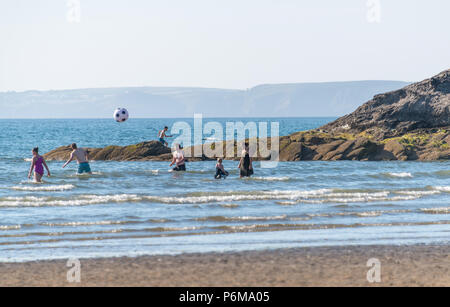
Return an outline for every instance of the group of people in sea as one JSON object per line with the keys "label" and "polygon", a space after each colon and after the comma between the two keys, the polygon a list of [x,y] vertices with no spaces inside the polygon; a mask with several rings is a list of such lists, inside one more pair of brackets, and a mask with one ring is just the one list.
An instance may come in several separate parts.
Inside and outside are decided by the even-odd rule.
{"label": "group of people in sea", "polygon": [[[75,159],[78,164],[78,174],[86,173],[91,174],[92,172],[89,163],[88,151],[81,148],[78,148],[76,143],[73,143],[71,146],[72,151],[69,160],[61,167],[64,168],[71,162]],[[33,148],[32,153],[33,156],[31,160],[31,164],[28,176],[29,180],[31,177],[34,169],[34,181],[39,183],[42,182],[42,178],[44,175],[44,166],[47,171],[47,176],[50,177],[51,175],[50,171],[43,156],[39,155],[39,148]]]}
{"label": "group of people in sea", "polygon": [[[245,142],[244,147],[238,167],[240,170],[240,177],[250,177],[253,173],[253,162],[249,150],[249,144]],[[174,144],[173,158],[170,167],[175,166],[171,171],[186,171],[186,160],[185,155],[182,148],[180,144]],[[222,158],[217,158],[215,178],[218,179],[226,178],[229,174],[224,167]],[[168,138],[172,137],[171,135],[167,135],[168,128],[166,125],[163,130],[158,131],[158,136],[159,140],[163,145],[168,146],[168,144],[165,140],[166,136]]]}
{"label": "group of people in sea", "polygon": [[[68,161],[61,167],[64,168],[75,159],[78,164],[78,169],[77,173],[81,174],[85,173],[90,174],[92,173],[89,162],[89,153],[88,151],[78,147],[75,142],[71,146],[72,151]],[[44,174],[44,167],[49,178],[51,175],[49,168],[43,156],[39,155],[39,148],[37,147],[32,149],[32,157],[30,169],[27,177],[30,179],[34,170],[34,181],[40,183]],[[245,143],[241,158],[238,167],[240,170],[240,177],[250,177],[253,173],[253,162],[249,150],[249,144]],[[187,161],[183,149],[180,144],[174,144],[173,158],[170,167],[175,166],[171,171],[180,172],[186,171],[186,163]],[[229,174],[224,167],[222,158],[218,158],[215,168],[216,168],[215,179],[225,179]],[[171,135],[167,135],[168,128],[167,126],[158,132],[158,136],[159,140],[163,145],[168,146],[168,144],[165,140],[166,137],[172,137]]]}

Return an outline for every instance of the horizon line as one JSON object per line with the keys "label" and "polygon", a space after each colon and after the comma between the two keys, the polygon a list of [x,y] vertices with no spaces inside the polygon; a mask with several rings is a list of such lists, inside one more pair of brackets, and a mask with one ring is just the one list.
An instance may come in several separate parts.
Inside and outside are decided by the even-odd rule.
{"label": "horizon line", "polygon": [[128,88],[132,89],[147,88],[155,88],[168,89],[172,88],[189,89],[217,90],[240,91],[246,91],[254,89],[258,87],[267,86],[294,85],[298,85],[325,84],[348,83],[376,82],[396,82],[401,83],[410,84],[417,81],[388,80],[376,79],[368,79],[364,80],[358,80],[336,81],[303,82],[270,83],[263,83],[255,85],[251,87],[238,89],[234,88],[216,87],[190,86],[153,86],[149,85],[137,86],[114,86],[86,87],[74,88],[52,89],[38,89],[16,90],[12,90],[0,91],[0,94],[11,93],[43,92],[73,91],[82,90],[110,89],[123,89]]}

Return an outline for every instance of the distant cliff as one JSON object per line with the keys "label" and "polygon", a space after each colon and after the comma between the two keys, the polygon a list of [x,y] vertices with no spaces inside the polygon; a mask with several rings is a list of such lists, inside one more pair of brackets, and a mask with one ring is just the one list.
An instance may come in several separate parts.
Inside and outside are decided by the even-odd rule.
{"label": "distant cliff", "polygon": [[130,111],[131,117],[160,118],[192,117],[194,113],[201,113],[205,117],[336,117],[351,112],[363,101],[369,100],[376,94],[401,88],[408,83],[393,81],[357,81],[352,82],[310,83],[262,85],[246,90],[209,89],[203,88],[146,87],[83,89],[55,91],[36,91],[0,93],[0,106],[4,112],[0,113],[0,118],[110,118],[117,107],[125,107]]}

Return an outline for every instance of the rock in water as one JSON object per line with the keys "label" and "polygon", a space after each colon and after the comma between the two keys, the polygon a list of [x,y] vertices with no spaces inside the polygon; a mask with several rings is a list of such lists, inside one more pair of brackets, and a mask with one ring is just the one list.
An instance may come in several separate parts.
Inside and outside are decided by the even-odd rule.
{"label": "rock in water", "polygon": [[420,129],[443,128],[450,126],[450,70],[446,70],[436,76],[418,83],[413,84],[399,90],[375,96],[374,99],[361,106],[354,112],[322,127],[326,131],[334,133],[340,133],[344,132],[353,133],[360,133],[365,131],[379,139],[402,135],[408,132]]}
{"label": "rock in water", "polygon": [[[91,160],[106,161],[139,161],[151,159],[157,160],[164,155],[172,153],[170,149],[162,144],[158,141],[150,141],[128,146],[120,147],[122,146],[108,146],[104,148],[84,148],[89,151],[89,157]],[[72,149],[68,146],[63,146],[45,154],[44,157],[47,160],[52,160],[63,161],[69,159]]]}

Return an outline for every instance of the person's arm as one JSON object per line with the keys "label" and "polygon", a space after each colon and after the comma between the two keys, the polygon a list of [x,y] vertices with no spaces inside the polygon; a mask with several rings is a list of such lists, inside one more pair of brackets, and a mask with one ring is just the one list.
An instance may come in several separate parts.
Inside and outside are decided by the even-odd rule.
{"label": "person's arm", "polygon": [[253,169],[252,162],[253,162],[253,158],[251,156],[249,160],[250,161],[249,165],[249,169]]}
{"label": "person's arm", "polygon": [[33,169],[35,165],[35,158],[33,157],[30,168],[28,175],[28,178],[31,178],[31,176]]}
{"label": "person's arm", "polygon": [[244,159],[242,156],[238,165],[238,169],[239,167],[240,169],[243,162],[243,158]]}
{"label": "person's arm", "polygon": [[73,156],[73,151],[70,156],[70,159],[61,167],[64,168],[72,161],[74,157]]}
{"label": "person's arm", "polygon": [[170,167],[174,165],[176,161],[176,157],[174,155],[171,163],[170,166]]}
{"label": "person's arm", "polygon": [[45,159],[43,159],[43,164],[47,171],[48,177],[50,177],[51,176],[50,171],[46,163]]}

